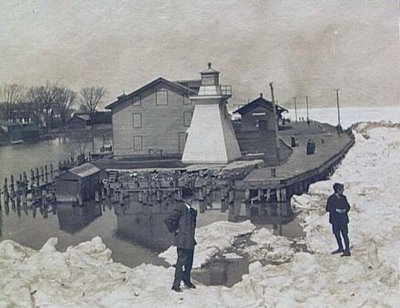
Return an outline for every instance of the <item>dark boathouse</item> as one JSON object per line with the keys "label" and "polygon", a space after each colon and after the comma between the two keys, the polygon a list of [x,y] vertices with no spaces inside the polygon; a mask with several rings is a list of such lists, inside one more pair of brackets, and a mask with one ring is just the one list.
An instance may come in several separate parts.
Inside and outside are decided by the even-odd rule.
{"label": "dark boathouse", "polygon": [[[244,132],[257,131],[274,131],[275,127],[274,119],[275,117],[272,102],[269,101],[263,98],[262,92],[259,97],[242,107],[233,112],[235,114],[240,114],[241,118],[240,125],[240,130]],[[283,126],[284,122],[282,114],[289,111],[288,110],[276,104],[276,111],[277,113],[279,126]]]}
{"label": "dark boathouse", "polygon": [[95,195],[95,192],[100,190],[100,169],[94,165],[90,163],[86,163],[68,170],[57,178],[56,183],[57,199],[60,201],[76,201],[80,204],[86,200],[94,199]]}

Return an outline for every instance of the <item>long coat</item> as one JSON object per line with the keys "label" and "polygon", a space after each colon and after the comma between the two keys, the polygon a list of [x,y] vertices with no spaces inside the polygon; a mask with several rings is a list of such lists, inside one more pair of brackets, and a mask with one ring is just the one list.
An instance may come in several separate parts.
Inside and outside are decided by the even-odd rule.
{"label": "long coat", "polygon": [[196,244],[195,238],[195,234],[197,211],[192,208],[189,209],[183,202],[179,202],[169,216],[169,219],[174,220],[178,222],[178,228],[175,234],[174,241],[174,245],[179,248],[189,249],[193,249]]}
{"label": "long coat", "polygon": [[[329,213],[329,222],[334,225],[341,224],[345,224],[349,223],[348,213],[350,209],[350,206],[345,195],[339,195],[333,194],[327,199],[326,209]],[[344,211],[343,213],[339,213],[336,211],[337,209],[341,210],[345,210]]]}

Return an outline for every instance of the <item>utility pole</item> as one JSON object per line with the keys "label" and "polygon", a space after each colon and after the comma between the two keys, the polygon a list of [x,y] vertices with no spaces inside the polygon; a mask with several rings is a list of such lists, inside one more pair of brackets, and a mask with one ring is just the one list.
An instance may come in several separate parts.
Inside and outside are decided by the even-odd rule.
{"label": "utility pole", "polygon": [[309,121],[309,105],[308,96],[306,96],[306,103],[307,117],[307,121]]}
{"label": "utility pole", "polygon": [[294,101],[295,115],[295,120],[297,124],[297,101],[296,103],[297,98],[295,97],[294,97]]}
{"label": "utility pole", "polygon": [[339,97],[339,89],[334,89],[336,93],[337,106],[338,120],[338,126],[341,126],[340,117],[340,112]]}
{"label": "utility pole", "polygon": [[280,154],[279,137],[278,133],[279,127],[279,122],[276,108],[275,99],[274,95],[273,82],[270,82],[269,84],[271,91],[271,95],[273,108],[275,120],[275,133],[276,147],[276,151],[277,165],[280,165]]}

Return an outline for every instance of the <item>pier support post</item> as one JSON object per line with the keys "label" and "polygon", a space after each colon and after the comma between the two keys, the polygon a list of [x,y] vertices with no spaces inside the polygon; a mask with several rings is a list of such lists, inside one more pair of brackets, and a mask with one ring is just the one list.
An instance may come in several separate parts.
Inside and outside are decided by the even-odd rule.
{"label": "pier support post", "polygon": [[230,204],[234,203],[235,199],[235,193],[234,189],[230,189],[232,190],[229,190],[228,201]]}
{"label": "pier support post", "polygon": [[236,218],[234,208],[234,204],[231,204],[230,202],[228,209],[228,221],[231,222],[236,222]]}
{"label": "pier support post", "polygon": [[221,195],[220,204],[221,202],[221,212],[226,212],[227,208],[226,199],[225,201],[225,196]]}
{"label": "pier support post", "polygon": [[264,204],[260,202],[260,203],[257,204],[258,212],[258,216],[261,217],[265,216],[265,204]]}
{"label": "pier support post", "polygon": [[251,217],[251,203],[249,201],[245,201],[244,203],[246,208],[246,217],[250,219]]}
{"label": "pier support post", "polygon": [[13,175],[11,175],[10,180],[10,195],[13,200],[15,197],[15,192],[14,179]]}
{"label": "pier support post", "polygon": [[41,182],[43,183],[45,179],[44,173],[44,169],[43,166],[40,166],[40,172]]}
{"label": "pier support post", "polygon": [[272,215],[271,203],[269,202],[267,202],[266,205],[266,213],[267,217],[271,217]]}
{"label": "pier support post", "polygon": [[304,192],[303,181],[300,181],[299,184],[299,193],[302,194]]}
{"label": "pier support post", "polygon": [[51,179],[53,182],[54,173],[53,175],[54,171],[53,169],[53,165],[51,162],[50,167],[50,171]]}
{"label": "pier support post", "polygon": [[270,201],[271,195],[271,190],[269,189],[267,189],[266,200],[266,201]]}
{"label": "pier support post", "polygon": [[81,194],[79,194],[78,198],[78,202],[79,206],[83,206],[83,199]]}
{"label": "pier support post", "polygon": [[31,191],[34,187],[34,184],[35,180],[34,171],[32,168],[30,171],[31,172],[30,187]]}
{"label": "pier support post", "polygon": [[95,201],[96,203],[100,202],[99,190],[98,192],[96,189],[95,194]]}
{"label": "pier support post", "polygon": [[283,201],[287,201],[287,190],[286,188],[282,188],[281,191],[281,200]]}
{"label": "pier support post", "polygon": [[49,183],[48,170],[47,164],[46,163],[44,172],[45,176],[45,183]]}

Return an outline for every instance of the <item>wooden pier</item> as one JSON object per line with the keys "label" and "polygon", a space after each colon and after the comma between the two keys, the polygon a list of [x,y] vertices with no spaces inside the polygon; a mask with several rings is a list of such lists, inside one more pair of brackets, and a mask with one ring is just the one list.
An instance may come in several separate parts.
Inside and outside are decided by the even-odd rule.
{"label": "wooden pier", "polygon": [[[265,167],[252,170],[244,179],[235,181],[235,193],[241,196],[244,196],[243,201],[248,213],[255,207],[260,216],[270,211],[271,206],[279,208],[290,208],[290,199],[295,194],[300,194],[308,191],[310,184],[329,177],[351,147],[355,142],[354,137],[351,131],[338,133],[335,127],[329,125],[316,122],[309,123],[301,122],[297,124],[293,124],[292,129],[284,131],[280,136],[282,140],[289,144],[293,145],[293,140],[295,140],[295,144],[292,155],[282,164],[272,167]],[[316,150],[311,154],[307,154],[307,144],[313,142]]]}

